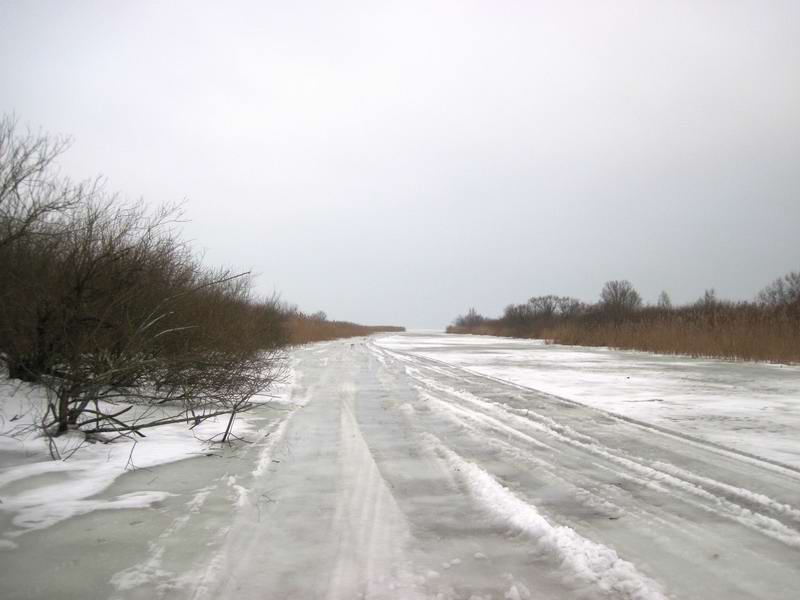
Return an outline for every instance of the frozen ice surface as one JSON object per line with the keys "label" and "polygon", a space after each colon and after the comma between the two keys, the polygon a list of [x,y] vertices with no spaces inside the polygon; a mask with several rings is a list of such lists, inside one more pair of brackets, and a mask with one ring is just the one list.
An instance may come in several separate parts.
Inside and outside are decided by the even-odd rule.
{"label": "frozen ice surface", "polygon": [[[1,452],[0,501],[17,498],[15,508],[0,511],[0,554],[0,598],[85,598],[298,599],[546,599],[759,598],[796,599],[800,581],[800,471],[654,427],[643,410],[632,423],[580,399],[566,400],[500,379],[497,370],[487,377],[449,357],[494,356],[497,363],[524,364],[538,348],[521,345],[518,358],[508,341],[412,334],[309,345],[293,352],[294,378],[277,403],[251,414],[246,424],[250,443],[105,476],[95,482],[90,467],[94,449],[70,467],[70,460],[54,469],[18,450]],[[63,516],[54,493],[34,502],[17,501],[66,482]],[[631,359],[613,358],[629,374],[634,362],[658,360],[634,352]],[[687,360],[667,357],[676,373]],[[37,517],[34,503],[51,516]],[[613,366],[605,365],[603,377],[612,377]],[[769,384],[750,381],[752,390]]]}
{"label": "frozen ice surface", "polygon": [[800,468],[800,366],[750,362],[703,359],[600,348],[549,345],[540,340],[522,340],[484,336],[430,334],[407,336],[385,336],[378,342],[383,347],[435,359],[482,374],[701,438],[765,458]]}

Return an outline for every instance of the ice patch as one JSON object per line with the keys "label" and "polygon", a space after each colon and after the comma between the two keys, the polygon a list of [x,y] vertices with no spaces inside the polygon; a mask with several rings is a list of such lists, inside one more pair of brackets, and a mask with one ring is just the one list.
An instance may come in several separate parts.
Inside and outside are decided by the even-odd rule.
{"label": "ice patch", "polygon": [[199,490],[186,504],[187,512],[176,518],[170,526],[162,532],[156,540],[149,543],[149,556],[143,561],[113,575],[110,582],[120,591],[130,590],[152,581],[170,579],[174,575],[162,568],[163,556],[166,548],[165,540],[185,527],[192,515],[199,512],[213,488],[211,486]]}
{"label": "ice patch", "polygon": [[[20,505],[15,500],[6,510],[15,510],[19,512],[13,519],[14,525],[23,529],[43,529],[70,517],[84,514],[96,510],[148,508],[153,504],[164,500],[175,494],[159,491],[142,491],[121,495],[111,500],[64,500],[59,502],[55,499],[33,505]],[[7,535],[20,535],[21,531],[8,533]],[[4,502],[3,507],[8,505]]]}

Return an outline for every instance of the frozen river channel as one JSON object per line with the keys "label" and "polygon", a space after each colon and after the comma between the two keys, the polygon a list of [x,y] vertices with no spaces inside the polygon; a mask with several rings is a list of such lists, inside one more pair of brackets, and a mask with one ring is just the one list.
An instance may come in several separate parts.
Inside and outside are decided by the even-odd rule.
{"label": "frozen river channel", "polygon": [[[306,346],[292,353],[292,378],[280,400],[250,415],[250,444],[211,451],[196,457],[124,474],[96,497],[110,501],[107,510],[90,510],[40,529],[15,531],[14,512],[0,512],[9,545],[0,555],[0,598],[401,599],[721,598],[800,598],[800,491],[797,368],[704,361],[600,350],[565,349],[527,342],[414,333]],[[145,491],[153,501],[129,508],[114,501]],[[18,486],[36,486],[33,480],[0,487],[0,501]],[[750,423],[737,439],[735,423]],[[720,390],[730,390],[728,406]]]}

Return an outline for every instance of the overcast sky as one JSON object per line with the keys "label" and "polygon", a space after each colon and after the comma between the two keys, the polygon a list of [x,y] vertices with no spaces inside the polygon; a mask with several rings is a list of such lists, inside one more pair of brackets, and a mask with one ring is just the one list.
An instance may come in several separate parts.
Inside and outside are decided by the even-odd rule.
{"label": "overcast sky", "polygon": [[556,293],[595,301],[604,281],[627,277],[650,302],[665,288],[676,302],[691,301],[713,286],[722,297],[748,299],[772,279],[800,265],[800,2],[736,1],[438,2],[84,2],[0,1],[0,112],[14,112],[25,124],[74,138],[61,167],[75,177],[105,174],[111,188],[154,205],[186,198],[187,232],[211,263],[254,269],[263,292],[275,291],[307,311],[325,310],[331,318],[441,328],[471,305],[490,316],[533,295]]}

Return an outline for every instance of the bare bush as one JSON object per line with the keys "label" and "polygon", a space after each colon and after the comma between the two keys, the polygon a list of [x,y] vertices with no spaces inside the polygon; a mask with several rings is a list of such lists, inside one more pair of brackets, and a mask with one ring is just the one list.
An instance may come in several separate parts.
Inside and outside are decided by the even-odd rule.
{"label": "bare bush", "polygon": [[57,175],[53,167],[54,160],[68,147],[68,140],[33,133],[29,130],[21,131],[16,119],[10,116],[0,117],[0,249],[27,235],[43,234],[42,228],[52,216],[60,214],[76,205],[86,193],[90,184],[75,185]]}
{"label": "bare bush", "polygon": [[473,306],[467,311],[466,315],[459,315],[454,321],[454,326],[459,327],[466,327],[464,328],[476,327],[480,325],[484,322],[485,318],[481,315],[478,312]]}
{"label": "bare bush", "polygon": [[481,316],[473,308],[465,315],[459,316],[446,330],[451,333],[473,333],[495,335],[505,335],[519,337],[538,337],[545,330],[564,319],[576,317],[586,311],[586,305],[574,298],[563,296],[548,295],[530,298],[527,303],[508,305],[499,319],[492,319]]}
{"label": "bare bush", "polygon": [[775,280],[760,291],[757,297],[758,302],[764,305],[773,307],[786,306],[794,304],[800,305],[800,271],[793,271]]}
{"label": "bare bush", "polygon": [[637,309],[641,307],[642,303],[641,297],[630,282],[626,280],[613,280],[605,283],[600,295],[600,301],[603,308],[611,314],[618,317]]}
{"label": "bare bush", "polygon": [[702,311],[713,311],[721,304],[717,296],[716,290],[713,287],[705,290],[703,295],[695,302],[695,306]]}
{"label": "bare bush", "polygon": [[6,365],[9,376],[38,382],[48,387],[50,400],[42,425],[43,431],[57,435],[73,428],[91,434],[142,434],[142,430],[165,423],[196,422],[222,414],[234,415],[251,407],[250,399],[281,376],[281,349],[286,341],[285,320],[276,299],[254,299],[249,275],[205,268],[174,229],[181,213],[174,205],[150,212],[140,205],[122,202],[95,185],[74,185],[57,178],[51,164],[64,145],[42,136],[14,136],[14,122],[5,119],[0,127],[0,232],[0,358]]}

